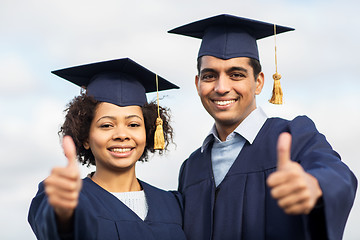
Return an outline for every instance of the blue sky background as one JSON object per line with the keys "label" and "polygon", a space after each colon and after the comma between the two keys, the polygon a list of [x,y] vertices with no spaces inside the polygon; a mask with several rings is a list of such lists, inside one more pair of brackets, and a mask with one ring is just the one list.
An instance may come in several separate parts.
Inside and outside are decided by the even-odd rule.
{"label": "blue sky background", "polygon": [[[111,0],[98,1],[86,0],[71,1],[35,0],[28,1],[10,0],[1,0],[0,8],[0,168],[0,239],[36,239],[27,222],[27,212],[32,198],[37,190],[37,184],[48,175],[52,167],[66,164],[59,142],[57,132],[63,120],[63,108],[80,91],[77,87],[51,74],[51,70],[98,61],[129,57],[178,85],[182,88],[162,93],[162,104],[172,109],[176,145],[163,157],[154,156],[149,163],[137,165],[138,178],[165,189],[176,189],[178,170],[183,160],[199,146],[212,125],[213,121],[203,108],[197,95],[194,84],[197,51],[200,44],[200,40],[168,34],[168,30],[188,22],[223,13],[251,18],[296,28],[294,32],[278,35],[278,70],[282,75],[282,85],[286,103],[281,106],[272,106],[266,101],[270,98],[273,81],[271,77],[275,70],[274,61],[274,39],[270,37],[258,42],[261,60],[266,79],[265,86],[257,101],[269,116],[278,116],[291,119],[298,115],[307,115],[315,121],[317,127],[341,155],[345,163],[354,171],[355,175],[360,176],[360,166],[358,154],[360,113],[359,44],[360,2],[345,0],[327,1],[262,1],[258,0],[250,1],[229,0],[215,1],[155,1],[135,0],[131,1]],[[360,239],[360,203],[357,197],[345,231],[344,240]],[[81,167],[83,176],[93,170]],[[155,99],[155,95],[149,94],[148,100]]]}

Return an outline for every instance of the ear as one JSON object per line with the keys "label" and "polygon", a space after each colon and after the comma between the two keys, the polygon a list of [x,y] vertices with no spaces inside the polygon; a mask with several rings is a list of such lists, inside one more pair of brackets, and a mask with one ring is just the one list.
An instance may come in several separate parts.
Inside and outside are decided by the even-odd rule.
{"label": "ear", "polygon": [[258,95],[260,94],[264,85],[264,73],[262,72],[261,71],[258,75],[257,79],[256,80],[256,85],[255,94]]}
{"label": "ear", "polygon": [[195,78],[195,85],[199,96],[199,75],[196,75]]}
{"label": "ear", "polygon": [[90,148],[88,141],[87,139],[83,144],[84,148],[87,150],[91,149]]}

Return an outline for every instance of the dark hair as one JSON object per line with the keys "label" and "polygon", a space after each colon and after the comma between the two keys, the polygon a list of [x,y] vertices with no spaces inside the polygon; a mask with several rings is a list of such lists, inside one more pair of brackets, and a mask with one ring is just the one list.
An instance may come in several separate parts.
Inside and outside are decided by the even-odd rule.
{"label": "dark hair", "polygon": [[[66,112],[65,120],[58,133],[61,136],[69,135],[73,138],[75,145],[78,159],[83,165],[87,164],[87,166],[92,165],[96,165],[94,156],[91,151],[91,149],[84,149],[83,143],[88,140],[91,123],[95,115],[96,108],[100,102],[96,101],[93,97],[82,94],[76,97],[68,103],[67,108],[63,111]],[[148,160],[148,151],[154,153],[154,135],[156,127],[155,123],[158,115],[157,109],[157,105],[155,102],[151,102],[144,105],[142,108],[144,118],[146,134],[146,145],[143,153],[139,160],[143,162]],[[171,118],[169,109],[160,106],[160,115],[163,121],[163,128],[165,141],[165,150],[158,150],[161,155],[166,150],[170,142],[173,143],[173,130],[169,123]]]}
{"label": "dark hair", "polygon": [[[260,62],[258,60],[251,58],[249,58],[249,64],[253,69],[254,76],[255,80],[256,80],[258,76],[262,69]],[[199,57],[197,60],[197,67],[198,75],[200,75],[200,71],[202,62],[202,57]]]}
{"label": "dark hair", "polygon": [[253,68],[253,72],[255,80],[256,80],[259,74],[262,70],[262,67],[259,61],[255,59],[251,58],[249,58],[249,65]]}

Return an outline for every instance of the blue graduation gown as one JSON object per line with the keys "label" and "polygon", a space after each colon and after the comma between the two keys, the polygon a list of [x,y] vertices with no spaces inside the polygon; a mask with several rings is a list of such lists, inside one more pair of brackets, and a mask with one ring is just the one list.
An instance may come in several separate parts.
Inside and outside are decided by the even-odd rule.
{"label": "blue graduation gown", "polygon": [[[268,118],[264,125],[251,145],[247,142],[224,179],[216,189],[211,164],[211,145],[205,149],[202,154],[199,148],[184,162],[181,168],[179,178],[179,190],[182,194],[184,202],[184,230],[189,240],[215,239],[254,239],[258,240],[265,239],[327,239],[341,239],[346,221],[354,200],[357,184],[356,178],[346,165],[340,160],[340,156],[333,150],[323,135],[318,132],[313,122],[305,116],[301,116],[289,121],[278,118]],[[316,177],[323,192],[322,202],[317,205],[309,215],[288,215],[278,206],[276,201],[272,198],[266,180],[270,174],[276,170],[277,160],[276,146],[278,137],[281,132],[291,132],[292,138],[291,159],[299,163],[309,173]]]}
{"label": "blue graduation gown", "polygon": [[[181,202],[179,194],[175,194],[158,189],[144,182],[139,181],[145,192],[146,199],[148,204],[148,214],[144,221],[138,217],[135,213],[113,195],[96,184],[89,178],[84,178],[82,189],[80,193],[78,206],[75,211],[74,216],[74,230],[71,238],[88,240],[93,239],[122,239],[137,240],[135,239],[167,240],[171,239],[182,240],[186,239],[182,227],[182,217]],[[56,240],[60,238],[56,223],[55,214],[52,207],[48,203],[47,197],[44,191],[44,185],[40,182],[38,191],[30,206],[28,220],[33,230],[38,239]]]}

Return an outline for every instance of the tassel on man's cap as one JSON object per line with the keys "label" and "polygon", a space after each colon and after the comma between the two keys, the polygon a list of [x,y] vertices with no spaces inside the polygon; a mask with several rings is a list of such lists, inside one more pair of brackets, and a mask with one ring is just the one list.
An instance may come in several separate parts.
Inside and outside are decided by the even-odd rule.
{"label": "tassel on man's cap", "polygon": [[274,26],[274,30],[275,48],[275,67],[276,71],[273,75],[274,82],[273,87],[272,96],[269,102],[273,104],[282,104],[283,102],[283,93],[281,87],[280,81],[281,77],[281,74],[278,73],[277,68],[277,52],[276,41],[276,37],[277,29],[275,23]]}

